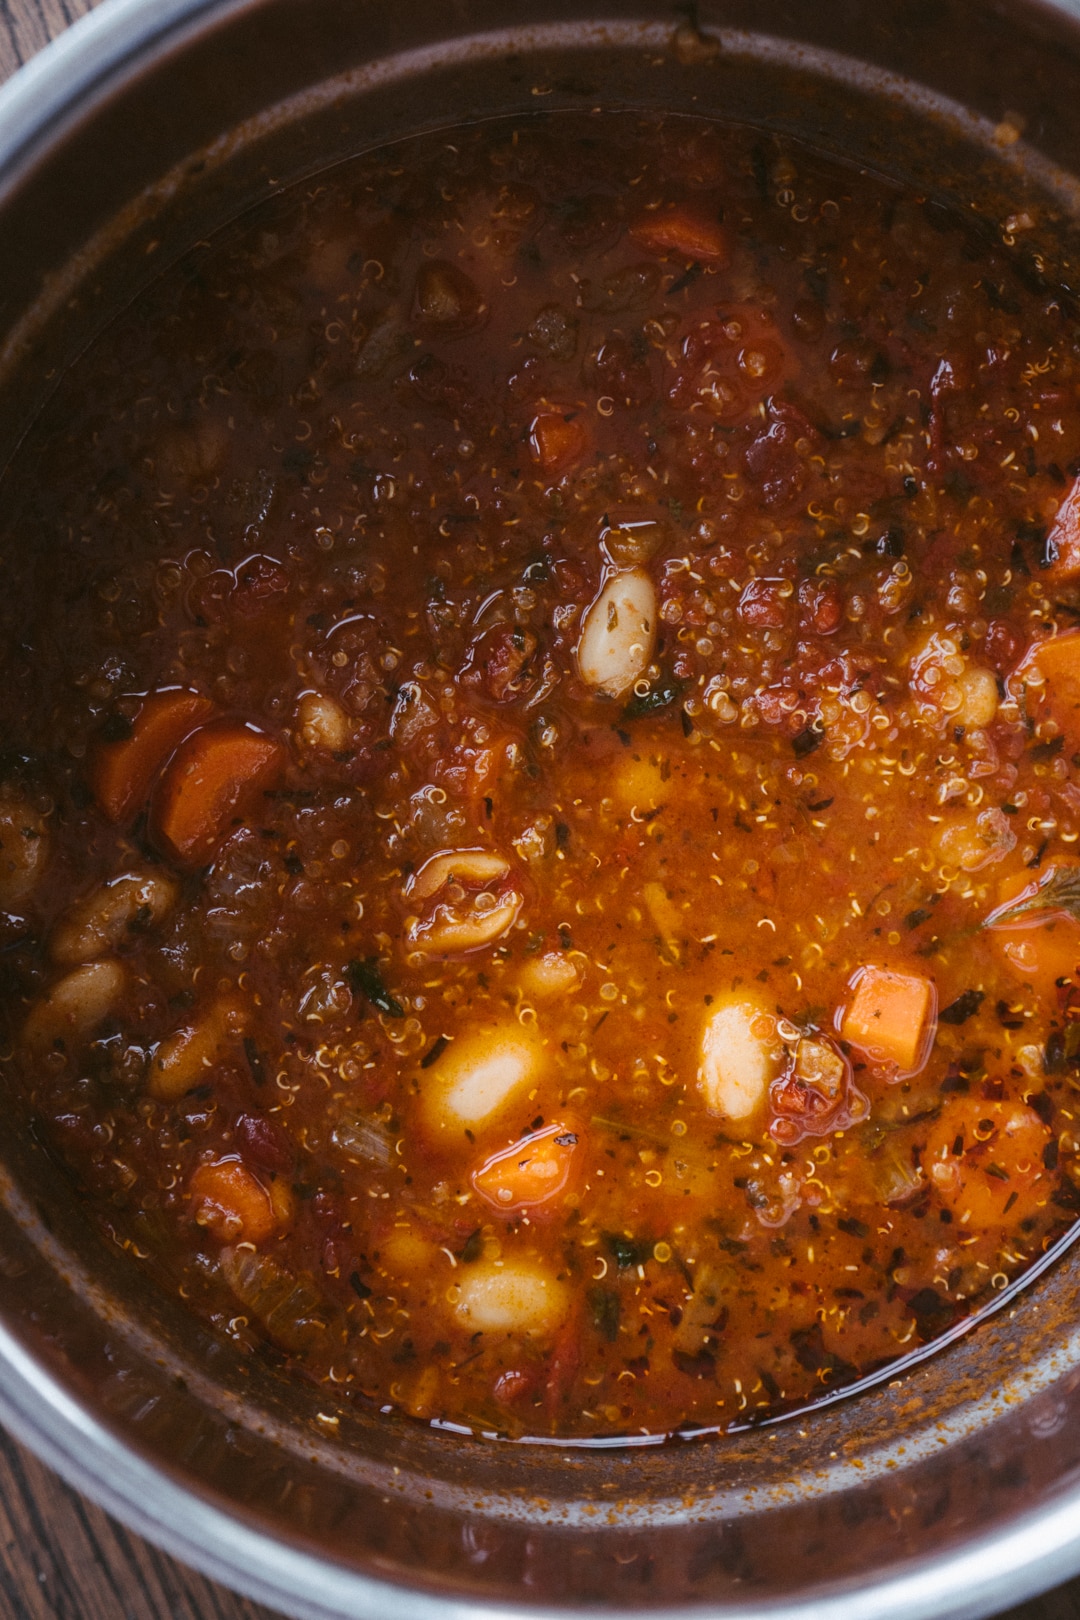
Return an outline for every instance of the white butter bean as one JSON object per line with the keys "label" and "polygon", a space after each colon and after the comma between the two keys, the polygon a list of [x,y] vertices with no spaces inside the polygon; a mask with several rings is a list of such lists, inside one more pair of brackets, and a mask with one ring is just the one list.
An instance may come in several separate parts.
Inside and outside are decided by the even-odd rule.
{"label": "white butter bean", "polygon": [[125,986],[126,975],[121,965],[114,961],[107,960],[79,966],[59,980],[31,1009],[23,1029],[23,1042],[32,1050],[41,1051],[51,1047],[69,1049],[82,1043],[105,1018],[119,999]]}
{"label": "white butter bean", "polygon": [[464,1269],[459,1286],[460,1296],[455,1309],[459,1320],[471,1331],[541,1334],[554,1330],[566,1316],[570,1302],[566,1286],[547,1270],[533,1261],[511,1260],[500,1263],[481,1262]]}
{"label": "white butter bean", "polygon": [[119,945],[130,930],[159,923],[166,917],[176,901],[178,890],[174,880],[164,873],[129,872],[99,887],[74,905],[57,923],[50,942],[50,954],[57,963],[74,963],[92,961]]}
{"label": "white butter bean", "polygon": [[776,1020],[756,998],[732,992],[714,1006],[703,1031],[698,1083],[709,1111],[718,1116],[740,1121],[753,1115],[764,1101],[768,1087],[777,1074],[782,1048],[776,1029]]}
{"label": "white butter bean", "polygon": [[242,1036],[246,1023],[245,1011],[235,1001],[223,999],[214,1004],[197,1019],[190,1022],[160,1042],[151,1061],[147,1090],[151,1096],[160,1100],[174,1100],[202,1081],[227,1046]]}
{"label": "white butter bean", "polygon": [[21,792],[9,788],[0,791],[0,909],[14,910],[29,897],[43,872],[48,857],[50,842],[45,821]]}
{"label": "white butter bean", "polygon": [[649,665],[655,644],[657,613],[656,593],[649,575],[640,567],[611,574],[585,617],[577,651],[578,666],[584,682],[617,699],[628,690]]}
{"label": "white butter bean", "polygon": [[538,1078],[542,1053],[536,1041],[518,1024],[489,1026],[452,1042],[423,1080],[423,1106],[429,1127],[441,1131],[449,1130],[459,1133],[480,1128],[498,1116]]}

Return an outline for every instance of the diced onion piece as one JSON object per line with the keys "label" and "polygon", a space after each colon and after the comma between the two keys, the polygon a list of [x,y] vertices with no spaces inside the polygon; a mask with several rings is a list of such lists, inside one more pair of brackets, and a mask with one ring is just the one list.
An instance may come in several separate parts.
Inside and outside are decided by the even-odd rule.
{"label": "diced onion piece", "polygon": [[51,1046],[69,1049],[85,1040],[106,1017],[120,998],[126,982],[126,973],[118,962],[106,960],[77,967],[57,982],[31,1009],[23,1029],[23,1042],[33,1050],[42,1050]]}
{"label": "diced onion piece", "polygon": [[946,862],[955,863],[967,871],[975,871],[1005,859],[1015,846],[1017,839],[1008,817],[998,808],[992,807],[979,813],[960,816],[945,822],[938,830],[936,841],[940,854]]}
{"label": "diced onion piece", "polygon": [[270,1195],[260,1181],[236,1158],[199,1165],[192,1174],[189,1185],[194,1219],[220,1241],[227,1243],[246,1242],[257,1246],[277,1230],[278,1222]]}
{"label": "diced onion piece", "polygon": [[424,262],[417,274],[414,301],[414,311],[421,322],[452,328],[473,321],[482,308],[481,296],[475,283],[459,266],[444,260]]}
{"label": "diced onion piece", "polygon": [[129,933],[162,922],[177,901],[177,884],[164,872],[136,872],[120,875],[75,904],[58,922],[50,941],[50,953],[56,962],[75,963],[93,960],[119,945]]}
{"label": "diced onion piece", "polygon": [[547,952],[528,961],[521,970],[519,981],[523,993],[535,1000],[541,1000],[567,993],[576,987],[580,981],[581,975],[578,965],[573,959],[558,952]]}
{"label": "diced onion piece", "polygon": [[146,696],[131,725],[130,735],[118,741],[100,745],[95,760],[93,784],[96,798],[109,819],[117,823],[129,822],[146,801],[156,774],[186,737],[218,712],[216,706],[210,699],[187,689],[173,688],[152,692]]}
{"label": "diced onion piece", "polygon": [[956,680],[962,696],[961,706],[950,714],[952,721],[969,729],[981,729],[990,724],[996,716],[999,704],[997,678],[992,670],[978,666],[970,666]]}
{"label": "diced onion piece", "polygon": [[936,1027],[937,996],[933,983],[923,975],[900,973],[873,964],[857,970],[850,983],[851,997],[840,1019],[839,1030],[842,1037],[874,1063],[892,1070],[890,1077],[897,1079],[913,1075],[923,1067],[929,1055]]}
{"label": "diced onion piece", "polygon": [[384,1124],[378,1120],[367,1119],[351,1110],[345,1110],[332,1131],[332,1141],[348,1157],[385,1168],[393,1161],[394,1140]]}
{"label": "diced onion piece", "polygon": [[483,1029],[453,1041],[423,1081],[423,1107],[429,1124],[439,1130],[474,1131],[494,1120],[538,1078],[542,1052],[537,1042],[518,1024],[504,1024]]}
{"label": "diced onion piece", "polygon": [[567,1287],[545,1268],[533,1261],[509,1260],[499,1263],[480,1262],[464,1269],[459,1286],[460,1296],[455,1308],[458,1319],[470,1332],[544,1334],[557,1328],[569,1311],[570,1299]]}
{"label": "diced onion piece", "polygon": [[577,650],[578,667],[583,680],[589,685],[615,698],[623,696],[649,665],[655,644],[657,612],[656,595],[652,580],[642,568],[619,571],[610,576],[586,615]]}
{"label": "diced onion piece", "polygon": [[830,1101],[837,1099],[841,1094],[847,1078],[849,1066],[831,1043],[818,1039],[803,1037],[797,1044],[793,1073],[805,1084],[813,1088]]}
{"label": "diced onion piece", "polygon": [[869,1157],[868,1164],[873,1190],[882,1203],[889,1205],[902,1204],[925,1189],[926,1183],[922,1170],[913,1161],[910,1145],[905,1147],[890,1138],[881,1149]]}
{"label": "diced onion piece", "polygon": [[763,1104],[770,1084],[777,1074],[782,1049],[776,1030],[776,1021],[758,999],[732,991],[714,1005],[703,1032],[698,1082],[708,1110],[716,1116],[739,1121],[751,1117]]}
{"label": "diced onion piece", "polygon": [[443,851],[429,857],[405,884],[405,896],[411,900],[423,900],[432,896],[447,884],[454,881],[477,886],[495,881],[509,873],[510,863],[505,857],[492,850],[471,849]]}
{"label": "diced onion piece", "polygon": [[320,692],[308,692],[299,700],[297,719],[301,741],[307,748],[317,748],[332,753],[343,753],[351,746],[353,732],[350,718],[344,709],[334,698]]}
{"label": "diced onion piece", "polygon": [[303,1355],[322,1347],[337,1324],[332,1307],[306,1277],[296,1277],[265,1256],[245,1247],[223,1249],[219,1257],[219,1268],[225,1280],[242,1305],[257,1319],[276,1342],[291,1353]]}
{"label": "diced onion piece", "polygon": [[205,1079],[208,1072],[226,1047],[242,1035],[246,1022],[245,1010],[234,1000],[225,997],[212,1006],[197,1020],[186,1025],[160,1042],[151,1061],[147,1090],[157,1100],[174,1100]]}

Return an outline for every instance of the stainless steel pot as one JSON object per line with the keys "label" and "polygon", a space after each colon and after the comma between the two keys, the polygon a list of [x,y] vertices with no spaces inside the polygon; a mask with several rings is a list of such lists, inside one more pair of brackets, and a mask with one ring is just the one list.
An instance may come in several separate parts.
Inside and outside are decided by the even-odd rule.
{"label": "stainless steel pot", "polygon": [[[302,1616],[424,1620],[597,1613],[853,1620],[984,1615],[1080,1570],[1080,1248],[1069,1253],[1002,1311],[959,1341],[873,1390],[799,1419],[719,1440],[630,1449],[504,1446],[332,1405],[324,1392],[282,1388],[268,1368],[206,1335],[93,1238],[30,1129],[12,1127],[10,1109],[0,1174],[0,1419],[75,1484],[169,1551],[252,1595]],[[417,0],[108,0],[0,91],[0,455],[9,451],[61,367],[156,268],[249,202],[340,157],[413,131],[503,113],[601,105],[679,108],[792,132],[1002,220],[1020,204],[1036,205],[1047,228],[1025,237],[1026,270],[1080,289],[1080,4],[995,0],[704,0],[694,20],[653,0]]]}

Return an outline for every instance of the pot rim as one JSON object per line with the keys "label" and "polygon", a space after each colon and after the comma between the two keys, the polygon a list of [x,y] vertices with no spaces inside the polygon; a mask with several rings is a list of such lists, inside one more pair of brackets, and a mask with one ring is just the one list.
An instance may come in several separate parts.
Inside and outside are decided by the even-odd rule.
{"label": "pot rim", "polygon": [[[269,1536],[148,1464],[66,1390],[7,1329],[0,1325],[0,1423],[76,1489],[167,1553],[256,1601],[287,1610],[299,1620],[551,1620],[589,1620],[605,1610],[459,1600],[377,1580]],[[1025,1514],[1007,1532],[984,1535],[951,1554],[913,1563],[872,1587],[860,1580],[811,1598],[708,1607],[680,1605],[647,1610],[651,1620],[705,1620],[710,1613],[726,1620],[940,1620],[976,1620],[1065,1581],[1080,1570],[1080,1483],[1050,1507]]]}
{"label": "pot rim", "polygon": [[[386,1582],[271,1536],[150,1463],[106,1425],[0,1321],[0,1423],[75,1488],[170,1555],[254,1599],[308,1620],[532,1620],[584,1620],[604,1610],[450,1597]],[[1021,1515],[1007,1531],[985,1534],[946,1553],[907,1563],[873,1585],[859,1579],[809,1598],[703,1606],[667,1606],[646,1611],[656,1620],[787,1620],[976,1620],[1080,1573],[1080,1480],[1049,1504]],[[212,19],[245,8],[252,0],[101,0],[0,86],[0,194],[18,182],[72,116],[84,111],[118,78]],[[1080,20],[1080,0],[1037,0],[1044,11]]]}

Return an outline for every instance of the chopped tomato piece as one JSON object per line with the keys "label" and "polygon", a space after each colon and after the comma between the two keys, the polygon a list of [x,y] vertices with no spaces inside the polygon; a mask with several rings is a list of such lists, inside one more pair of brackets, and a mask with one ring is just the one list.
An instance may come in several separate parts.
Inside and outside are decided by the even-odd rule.
{"label": "chopped tomato piece", "polygon": [[699,263],[723,266],[729,261],[728,235],[720,224],[702,215],[683,208],[674,207],[641,217],[630,229],[632,240],[648,251],[659,254],[671,253]]}
{"label": "chopped tomato piece", "polygon": [[210,699],[190,690],[175,688],[152,692],[145,698],[127,736],[100,745],[94,767],[94,792],[100,806],[112,822],[122,823],[131,819],[147,800],[155,775],[189,734],[217,714],[217,707]]}
{"label": "chopped tomato piece", "polygon": [[230,1159],[199,1166],[194,1172],[189,1185],[195,1222],[208,1229],[219,1241],[230,1243],[247,1242],[258,1245],[272,1235],[278,1224],[270,1194],[262,1184],[239,1160]]}
{"label": "chopped tomato piece", "polygon": [[572,1121],[563,1120],[532,1132],[488,1159],[472,1176],[473,1188],[497,1211],[507,1215],[538,1214],[578,1182],[582,1170],[584,1138],[581,1128]]}
{"label": "chopped tomato piece", "polygon": [[545,473],[555,473],[563,470],[586,455],[590,447],[591,440],[586,422],[579,414],[547,412],[536,416],[530,428],[530,443],[533,456]]}
{"label": "chopped tomato piece", "polygon": [[898,1079],[917,1073],[927,1060],[935,1028],[936,1008],[936,991],[931,981],[921,975],[898,973],[873,964],[858,970],[851,981],[852,997],[840,1021],[840,1036],[876,1063],[887,1066],[894,1071],[889,1077]]}
{"label": "chopped tomato piece", "polygon": [[1044,703],[1072,748],[1080,746],[1080,629],[1040,642],[1029,656],[1045,680]]}
{"label": "chopped tomato piece", "polygon": [[247,725],[225,724],[203,728],[190,737],[175,755],[158,789],[153,808],[154,831],[167,853],[182,865],[196,867],[208,861],[236,818],[242,816],[260,794],[278,779],[286,761],[282,744]]}
{"label": "chopped tomato piece", "polygon": [[[1028,912],[1010,922],[1005,907],[1035,898],[1047,876],[1045,871],[1013,873],[1000,882],[997,906],[985,924],[993,947],[1019,981],[1030,985],[1040,994],[1053,997],[1058,983],[1080,980],[1080,923],[1066,911],[1050,909]],[[1080,861],[1056,856],[1052,865],[1057,869],[1080,866]]]}
{"label": "chopped tomato piece", "polygon": [[1049,560],[1048,578],[1056,583],[1070,582],[1080,578],[1080,478],[1077,478],[1058,509],[1055,520],[1046,540],[1046,555]]}

